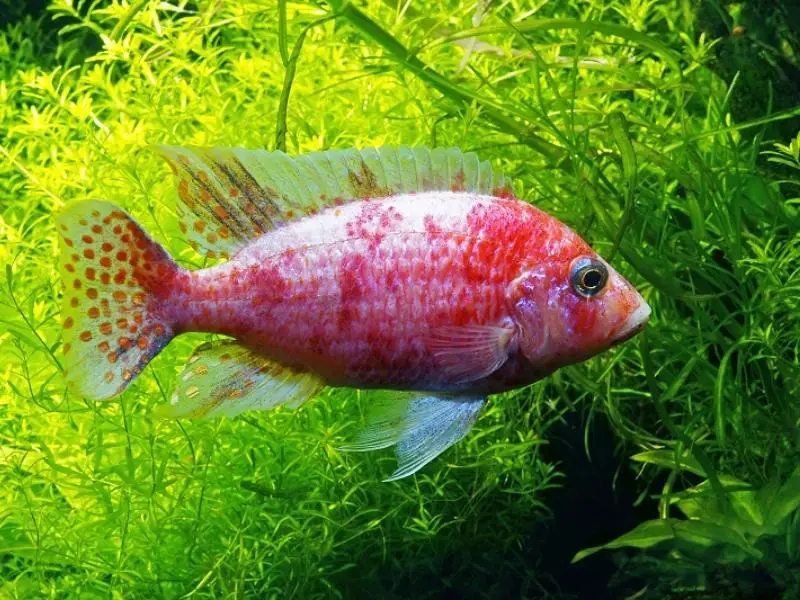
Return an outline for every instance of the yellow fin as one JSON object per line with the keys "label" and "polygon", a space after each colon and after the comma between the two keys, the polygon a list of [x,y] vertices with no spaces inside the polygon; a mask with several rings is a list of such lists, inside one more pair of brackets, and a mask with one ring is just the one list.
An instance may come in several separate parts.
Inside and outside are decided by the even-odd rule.
{"label": "yellow fin", "polygon": [[281,405],[296,407],[317,393],[324,385],[319,378],[309,373],[299,373],[261,356],[234,342],[224,341],[203,344],[197,348],[185,367],[171,401],[171,406],[161,411],[164,416],[185,417],[197,417],[234,416],[249,410],[268,410]]}
{"label": "yellow fin", "polygon": [[173,337],[171,318],[160,302],[151,302],[153,294],[164,289],[180,270],[161,245],[150,238],[131,216],[111,203],[97,200],[86,200],[71,204],[56,216],[61,242],[60,268],[65,287],[62,315],[66,379],[83,397],[95,400],[104,400],[121,393],[149,362]]}
{"label": "yellow fin", "polygon": [[402,193],[443,190],[485,194],[508,193],[504,176],[493,170],[489,162],[481,162],[475,153],[464,153],[456,148],[398,147],[334,150],[291,157],[280,151],[253,150],[238,148],[212,148],[157,146],[174,172],[181,202],[178,209],[182,230],[196,250],[212,257],[232,255],[249,241],[282,224],[351,200],[384,197]]}

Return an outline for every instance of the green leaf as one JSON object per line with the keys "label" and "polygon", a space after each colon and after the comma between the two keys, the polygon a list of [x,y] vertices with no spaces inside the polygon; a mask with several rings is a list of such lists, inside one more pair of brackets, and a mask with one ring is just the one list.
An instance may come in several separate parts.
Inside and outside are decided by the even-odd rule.
{"label": "green leaf", "polygon": [[[750,340],[740,340],[727,350],[720,363],[715,384],[714,393],[714,405],[715,427],[717,438],[720,444],[724,446],[726,442],[725,412],[725,400],[724,396],[727,368],[730,361],[734,353]],[[735,386],[731,384],[730,389],[735,390]]]}
{"label": "green leaf", "polygon": [[608,257],[615,254],[631,221],[634,203],[634,195],[637,185],[637,159],[628,131],[628,123],[622,113],[615,112],[609,115],[609,123],[612,134],[620,153],[625,181],[624,211],[615,236],[613,248]]}
{"label": "green leaf", "polygon": [[[679,520],[674,523],[675,538],[683,547],[686,543],[708,549],[721,545],[727,545],[737,548],[753,558],[760,558],[762,553],[751,545],[747,541],[741,534],[730,528],[725,526],[700,520]],[[699,548],[692,548],[695,552]]]}
{"label": "green leaf", "polygon": [[765,522],[768,526],[777,527],[781,525],[783,521],[789,517],[800,508],[800,467],[798,467],[781,487],[775,496],[769,507],[765,509]]}
{"label": "green leaf", "polygon": [[[520,33],[537,33],[545,31],[576,30],[584,34],[597,33],[621,38],[631,43],[649,50],[656,54],[677,71],[680,71],[680,57],[670,47],[651,36],[647,35],[625,26],[597,21],[581,21],[574,19],[532,19],[515,25],[516,31]],[[507,27],[501,26],[487,26],[483,27],[462,30],[455,34],[438,39],[435,44],[442,44],[472,37],[479,37],[495,34],[508,34],[514,32]]]}
{"label": "green leaf", "polygon": [[518,122],[515,116],[508,114],[502,106],[454,83],[431,68],[410,51],[390,33],[364,13],[348,2],[334,1],[330,3],[336,9],[337,15],[347,20],[352,25],[383,48],[391,57],[426,83],[464,109],[476,104],[493,124],[500,130],[514,136],[523,143],[542,154],[551,162],[566,170],[570,167],[564,148],[558,146],[531,132],[529,128]]}
{"label": "green leaf", "polygon": [[757,537],[764,533],[763,524],[763,515],[756,492],[737,479],[724,476],[720,476],[720,483],[724,486],[727,502],[721,510],[718,502],[712,492],[710,484],[706,481],[688,491],[686,496],[676,502],[677,507],[690,519],[697,519],[726,527],[744,535]]}
{"label": "green leaf", "polygon": [[635,187],[637,172],[637,161],[635,151],[628,132],[628,123],[623,114],[619,112],[613,112],[608,118],[611,132],[615,142],[620,152],[620,156],[622,161],[623,172],[631,188]]}
{"label": "green leaf", "polygon": [[610,550],[628,547],[647,549],[665,543],[673,543],[677,547],[689,544],[693,553],[718,546],[731,546],[754,558],[760,558],[761,552],[751,546],[743,536],[730,528],[713,523],[696,520],[682,520],[669,518],[644,522],[631,531],[604,545],[590,548],[578,552],[573,559],[572,564],[602,550]]}
{"label": "green leaf", "polygon": [[631,457],[633,460],[644,463],[657,465],[675,470],[684,469],[703,477],[707,476],[704,470],[696,459],[690,456],[676,456],[675,452],[670,450],[656,450],[639,453]]}
{"label": "green leaf", "polygon": [[641,549],[649,548],[666,541],[674,539],[674,519],[659,519],[647,521],[639,525],[631,531],[606,544],[582,550],[577,553],[571,562],[575,563],[601,550],[610,550],[625,547],[633,547]]}

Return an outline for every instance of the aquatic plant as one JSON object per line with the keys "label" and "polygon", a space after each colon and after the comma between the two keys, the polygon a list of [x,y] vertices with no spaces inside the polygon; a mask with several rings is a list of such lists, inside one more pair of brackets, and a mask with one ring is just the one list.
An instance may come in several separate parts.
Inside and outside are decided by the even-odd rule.
{"label": "aquatic plant", "polygon": [[[800,541],[797,534],[800,503],[800,467],[784,481],[774,478],[757,488],[733,477],[722,475],[717,476],[725,494],[721,498],[715,494],[707,478],[699,484],[675,493],[662,495],[660,508],[661,518],[643,522],[631,531],[602,546],[583,550],[576,555],[575,561],[582,560],[598,551],[628,547],[657,551],[664,561],[663,571],[668,571],[670,562],[684,568],[656,583],[655,590],[646,591],[643,597],[662,598],[667,585],[672,592],[687,594],[691,590],[706,590],[720,597],[765,594],[767,590],[756,591],[751,581],[760,569],[769,576],[768,590],[773,594],[783,593],[783,597],[794,598],[800,591]],[[633,459],[639,462],[684,470],[702,477],[708,476],[692,457],[676,457],[671,451],[657,450],[634,455]],[[674,506],[685,518],[669,517]],[[719,579],[720,571],[726,575],[724,580]]]}
{"label": "aquatic plant", "polygon": [[[609,419],[620,439],[620,458],[660,450],[640,477],[644,496],[659,485],[663,518],[679,492],[695,503],[687,519],[718,524],[739,496],[728,488],[732,477],[756,490],[791,482],[799,453],[797,262],[798,139],[761,140],[767,126],[800,116],[797,105],[735,121],[729,101],[737,86],[711,71],[721,39],[699,33],[693,12],[682,2],[556,1],[534,8],[523,2],[434,5],[387,2],[289,3],[279,0],[229,2],[52,0],[46,14],[8,22],[0,34],[0,257],[4,270],[0,301],[0,437],[0,594],[9,597],[272,597],[435,596],[443,589],[466,596],[535,596],[558,589],[536,566],[537,526],[548,514],[546,489],[564,481],[541,455],[549,430],[566,411],[590,407],[592,420]],[[495,398],[469,438],[407,482],[380,484],[394,458],[341,454],[334,449],[360,428],[369,398],[347,390],[329,390],[302,409],[207,422],[164,421],[153,413],[174,386],[179,368],[202,335],[175,341],[118,402],[91,403],[71,394],[62,381],[54,212],[78,198],[105,198],[125,206],[187,268],[205,265],[180,236],[168,170],[146,146],[156,143],[277,147],[294,154],[327,148],[390,143],[452,145],[476,151],[517,180],[520,194],[573,226],[642,291],[655,312],[643,338],[519,392]],[[764,552],[746,553],[748,564],[792,557]],[[786,536],[797,531],[796,509],[782,521]],[[652,578],[673,572],[662,562]],[[786,44],[782,60],[798,63]]]}

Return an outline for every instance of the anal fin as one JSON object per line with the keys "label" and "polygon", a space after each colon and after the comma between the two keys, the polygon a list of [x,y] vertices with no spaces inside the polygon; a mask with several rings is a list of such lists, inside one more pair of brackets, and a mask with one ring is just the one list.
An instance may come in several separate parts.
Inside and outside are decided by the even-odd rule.
{"label": "anal fin", "polygon": [[170,408],[165,412],[174,417],[213,417],[221,415],[234,416],[249,410],[268,410],[284,404],[295,408],[318,392],[324,385],[314,374],[297,372],[270,360],[234,342],[209,342],[199,346],[188,362],[172,398]]}
{"label": "anal fin", "polygon": [[385,482],[394,481],[413,474],[461,439],[468,433],[485,403],[485,397],[461,396],[416,395],[405,398],[401,397],[378,403],[370,410],[367,426],[356,437],[353,443],[339,449],[346,451],[368,451],[394,446],[399,466]]}

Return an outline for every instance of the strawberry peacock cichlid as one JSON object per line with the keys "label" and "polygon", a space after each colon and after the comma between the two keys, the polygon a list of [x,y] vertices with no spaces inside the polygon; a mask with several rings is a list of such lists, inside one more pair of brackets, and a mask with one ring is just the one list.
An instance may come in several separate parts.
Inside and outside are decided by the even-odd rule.
{"label": "strawberry peacock cichlid", "polygon": [[410,475],[466,435],[489,395],[529,384],[570,363],[582,361],[638,333],[651,313],[640,294],[568,227],[528,203],[516,199],[507,181],[474,155],[457,150],[398,147],[323,152],[296,157],[261,150],[160,147],[177,179],[181,229],[198,251],[225,263],[192,272],[181,267],[126,212],[105,201],[81,201],[67,207],[57,218],[62,240],[62,274],[65,282],[64,349],[68,380],[87,398],[101,400],[119,394],[175,335],[189,331],[222,334],[234,339],[202,344],[190,358],[173,396],[171,411],[176,416],[217,416],[303,403],[326,385],[414,391],[379,409],[350,449],[365,450],[394,446],[400,464],[390,480]]}

